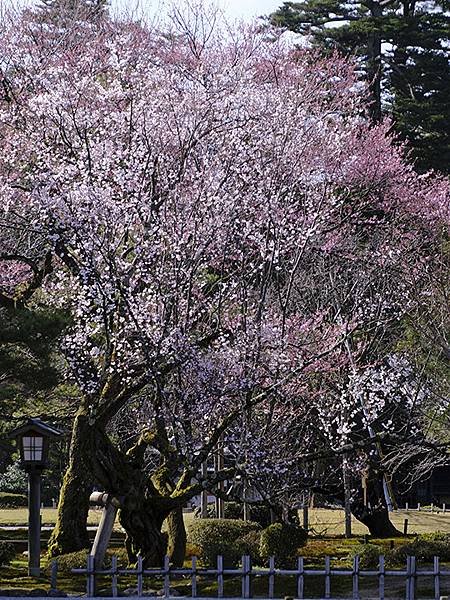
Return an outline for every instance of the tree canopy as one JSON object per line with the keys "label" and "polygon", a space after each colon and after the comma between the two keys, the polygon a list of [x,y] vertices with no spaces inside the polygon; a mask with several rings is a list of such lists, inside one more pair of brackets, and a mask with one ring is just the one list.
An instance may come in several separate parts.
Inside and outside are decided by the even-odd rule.
{"label": "tree canopy", "polygon": [[[41,285],[47,304],[72,316],[60,346],[67,364],[67,378],[79,391],[69,461],[50,549],[55,554],[83,548],[89,493],[95,483],[120,499],[120,519],[128,537],[127,547],[131,561],[140,553],[148,564],[159,564],[166,550],[161,528],[164,518],[171,520],[171,554],[175,562],[183,559],[182,507],[193,495],[239,475],[254,483],[267,503],[289,505],[309,479],[308,464],[319,446],[324,457],[336,457],[343,447],[358,447],[357,473],[372,465],[373,439],[361,432],[384,411],[375,366],[387,381],[400,363],[391,354],[404,319],[434,293],[433,271],[449,216],[449,183],[444,178],[419,176],[394,142],[387,122],[374,125],[364,117],[365,97],[353,65],[337,55],[323,57],[316,51],[293,50],[280,39],[271,42],[249,27],[231,39],[203,12],[177,15],[168,32],[127,21],[98,19],[95,28],[73,25],[55,45],[53,34],[26,14],[6,25],[0,43],[3,90],[0,102],[0,133],[5,143],[0,165],[2,256],[16,256],[15,279],[3,296],[13,304],[19,289],[32,290],[39,269],[21,273],[22,265],[49,260]],[[202,472],[201,465],[222,443],[227,448],[228,464],[214,474]],[[378,472],[371,505],[378,515],[387,513]],[[360,403],[369,386],[375,390],[364,410]],[[393,380],[391,390],[405,382]]]}

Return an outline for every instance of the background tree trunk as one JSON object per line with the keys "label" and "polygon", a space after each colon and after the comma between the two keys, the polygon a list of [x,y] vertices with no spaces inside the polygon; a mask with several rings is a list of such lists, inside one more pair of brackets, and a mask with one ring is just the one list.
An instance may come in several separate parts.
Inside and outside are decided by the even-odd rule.
{"label": "background tree trunk", "polygon": [[381,34],[379,30],[380,24],[380,20],[382,16],[382,9],[380,4],[377,0],[373,0],[369,5],[372,19],[372,29],[369,33],[367,41],[367,74],[369,83],[370,97],[369,108],[371,119],[376,123],[380,121],[382,117],[381,104],[381,72],[382,68],[381,59],[381,44],[382,46]]}
{"label": "background tree trunk", "polygon": [[378,538],[395,537],[403,535],[390,521],[383,488],[383,473],[372,466],[368,469],[367,476],[367,494],[365,498],[361,486],[356,485],[358,492],[351,497],[350,504],[351,511],[355,518],[367,526],[371,535]]}

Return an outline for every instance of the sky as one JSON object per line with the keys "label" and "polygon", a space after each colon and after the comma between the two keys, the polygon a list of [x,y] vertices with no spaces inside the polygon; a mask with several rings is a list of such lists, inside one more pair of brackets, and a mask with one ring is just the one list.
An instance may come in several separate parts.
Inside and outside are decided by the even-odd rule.
{"label": "sky", "polygon": [[[211,4],[215,5],[221,8],[229,19],[241,19],[249,21],[261,15],[268,14],[277,8],[282,4],[283,0],[210,0]],[[160,11],[163,4],[169,4],[158,0],[111,0],[112,8],[125,8],[134,9],[138,1],[140,9],[144,11],[151,16]],[[182,0],[175,1],[176,4],[181,4]]]}

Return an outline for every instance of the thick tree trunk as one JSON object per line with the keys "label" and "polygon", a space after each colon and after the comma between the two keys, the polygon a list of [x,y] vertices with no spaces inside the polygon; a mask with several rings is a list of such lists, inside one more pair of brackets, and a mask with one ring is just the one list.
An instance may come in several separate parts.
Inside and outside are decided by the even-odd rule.
{"label": "thick tree trunk", "polygon": [[167,552],[173,565],[177,567],[182,567],[184,562],[186,551],[186,545],[187,537],[184,523],[182,507],[173,511],[169,514],[166,520],[168,531],[168,548]]}
{"label": "thick tree trunk", "polygon": [[89,497],[92,486],[91,464],[92,442],[91,433],[86,416],[81,410],[76,416],[72,434],[69,457],[69,466],[64,477],[58,507],[57,521],[49,541],[48,549],[51,556],[55,556],[80,550],[89,547],[89,540],[86,526],[89,507]]}
{"label": "thick tree trunk", "polygon": [[167,534],[161,533],[162,525],[167,514],[159,505],[157,500],[146,499],[136,488],[131,490],[123,500],[123,506],[119,513],[119,519],[127,535],[126,546],[130,563],[135,563],[140,554],[143,558],[145,567],[161,567],[164,562],[164,558],[167,552]]}
{"label": "thick tree trunk", "polygon": [[397,537],[402,534],[395,527],[390,520],[388,511],[385,506],[373,509],[368,509],[361,505],[352,507],[352,514],[362,523],[367,526],[371,535],[377,538],[382,538]]}
{"label": "thick tree trunk", "polygon": [[372,467],[367,471],[366,488],[366,495],[358,485],[358,492],[351,497],[350,502],[351,513],[361,522],[367,526],[371,535],[378,538],[395,537],[402,535],[390,521],[383,486],[383,473]]}
{"label": "thick tree trunk", "polygon": [[[49,553],[54,556],[90,547],[86,527],[89,505],[89,496],[94,482],[102,486],[102,489],[118,498],[120,503],[119,519],[127,534],[126,545],[130,562],[136,562],[138,555],[143,556],[145,567],[162,566],[170,537],[169,553],[175,566],[182,565],[185,553],[186,537],[181,506],[174,508],[174,502],[170,497],[170,489],[165,487],[165,477],[159,477],[160,481],[156,488],[143,469],[141,462],[134,457],[126,455],[114,446],[105,431],[104,423],[90,421],[87,412],[80,408],[75,420],[72,435],[68,470],[65,476],[59,505],[57,522],[49,543]],[[162,532],[162,524],[167,518],[169,534]]]}

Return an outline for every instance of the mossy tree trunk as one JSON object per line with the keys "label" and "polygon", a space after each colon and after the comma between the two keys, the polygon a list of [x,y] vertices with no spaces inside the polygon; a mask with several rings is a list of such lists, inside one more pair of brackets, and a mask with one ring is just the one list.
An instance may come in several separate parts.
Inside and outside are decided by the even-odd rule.
{"label": "mossy tree trunk", "polygon": [[92,441],[90,428],[86,414],[81,408],[76,416],[73,428],[69,456],[69,465],[64,477],[58,507],[57,521],[49,541],[49,555],[55,556],[84,549],[89,547],[89,539],[87,529],[87,522],[89,507],[89,497],[93,482],[91,466]]}
{"label": "mossy tree trunk", "polygon": [[142,556],[144,563],[144,567],[162,566],[167,550],[167,534],[162,532],[162,526],[164,521],[174,509],[181,507],[182,503],[181,498],[174,499],[167,495],[162,495],[144,469],[142,460],[147,443],[143,444],[138,453],[125,453],[119,450],[110,440],[101,423],[97,423],[94,436],[95,448],[92,456],[92,471],[97,482],[103,486],[104,490],[118,499],[120,504],[119,520],[127,535],[126,545],[130,562],[135,562],[138,556]]}
{"label": "mossy tree trunk", "polygon": [[[178,567],[182,567],[185,559],[187,538],[183,515],[183,506],[179,506],[168,514],[166,519],[168,539],[168,544],[167,553],[173,565]],[[165,459],[163,465],[152,475],[152,481],[159,494],[163,497],[168,497],[174,492],[175,486],[175,478],[171,471],[175,472],[177,467],[177,462],[170,448],[166,448]]]}
{"label": "mossy tree trunk", "polygon": [[145,498],[138,489],[132,488],[122,500],[122,507],[119,514],[119,520],[127,535],[126,546],[130,562],[134,564],[140,554],[143,558],[145,567],[159,567],[163,564],[167,549],[167,536],[161,531],[167,512],[159,502],[157,498]]}
{"label": "mossy tree trunk", "polygon": [[173,565],[177,567],[182,567],[183,565],[186,553],[186,547],[187,537],[184,523],[182,506],[170,512],[166,520],[168,532],[168,548],[167,552]]}
{"label": "mossy tree trunk", "polygon": [[[183,564],[186,547],[186,535],[182,510],[187,500],[203,489],[199,483],[191,486],[192,472],[188,469],[179,477],[179,458],[175,450],[168,446],[167,436],[153,432],[146,432],[140,436],[136,445],[126,453],[115,446],[106,433],[107,420],[98,417],[94,420],[87,410],[80,408],[75,419],[70,450],[70,463],[65,477],[59,505],[57,523],[51,538],[49,548],[51,554],[56,555],[82,549],[89,545],[86,529],[90,493],[93,483],[100,485],[103,490],[117,498],[120,506],[119,519],[127,534],[126,545],[130,561],[135,562],[138,556],[142,556],[146,567],[161,566],[167,551],[173,564],[179,566]],[[160,451],[161,462],[160,467],[150,475],[144,467],[144,454],[149,445]],[[161,531],[165,519],[168,525],[168,534]]]}

